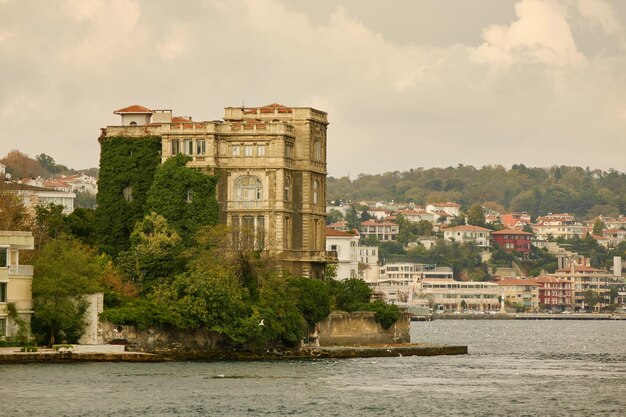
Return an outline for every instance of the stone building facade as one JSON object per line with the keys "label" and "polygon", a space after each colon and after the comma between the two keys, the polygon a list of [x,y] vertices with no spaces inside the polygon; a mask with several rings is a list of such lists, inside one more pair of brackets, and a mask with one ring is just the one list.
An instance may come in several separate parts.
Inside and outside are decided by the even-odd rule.
{"label": "stone building facade", "polygon": [[187,165],[210,174],[218,174],[217,192],[221,221],[231,227],[234,241],[270,251],[278,256],[289,270],[298,275],[321,278],[327,260],[325,248],[325,218],[327,126],[327,113],[311,108],[286,107],[275,103],[264,107],[226,107],[223,120],[196,122],[190,117],[175,117],[170,110],[152,110],[136,105],[115,111],[122,119],[121,126],[109,126],[102,130],[101,142],[110,137],[129,137],[160,136],[162,146],[162,162],[181,152],[193,158]]}

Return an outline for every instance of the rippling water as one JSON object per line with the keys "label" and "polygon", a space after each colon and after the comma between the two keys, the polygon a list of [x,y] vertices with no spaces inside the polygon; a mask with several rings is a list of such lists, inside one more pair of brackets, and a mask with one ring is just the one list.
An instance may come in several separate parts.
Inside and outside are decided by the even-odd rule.
{"label": "rippling water", "polygon": [[453,416],[626,416],[626,322],[454,320],[412,323],[412,340],[417,341],[469,345],[470,355],[464,356],[414,357],[274,362],[185,362],[150,364],[101,363],[0,366],[0,416],[326,416],[419,416],[430,415]]}

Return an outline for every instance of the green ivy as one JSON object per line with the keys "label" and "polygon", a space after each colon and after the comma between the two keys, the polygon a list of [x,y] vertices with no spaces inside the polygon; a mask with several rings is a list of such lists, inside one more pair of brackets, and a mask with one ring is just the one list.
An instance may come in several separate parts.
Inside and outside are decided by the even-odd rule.
{"label": "green ivy", "polygon": [[192,159],[188,156],[180,154],[165,161],[158,169],[155,175],[154,180],[148,194],[146,213],[155,212],[166,218],[169,224],[175,228],[186,243],[190,243],[197,230],[202,226],[214,225],[218,222],[219,214],[218,204],[215,195],[216,177],[186,166],[187,162]]}
{"label": "green ivy", "polygon": [[[100,172],[98,187],[96,219],[96,232],[98,244],[101,250],[113,256],[129,247],[129,236],[136,222],[144,217],[148,192],[152,184],[153,179],[161,160],[161,138],[157,136],[136,137],[111,137],[104,139],[101,143]],[[130,186],[132,190],[132,201],[128,202],[124,199],[123,191],[126,186]]]}

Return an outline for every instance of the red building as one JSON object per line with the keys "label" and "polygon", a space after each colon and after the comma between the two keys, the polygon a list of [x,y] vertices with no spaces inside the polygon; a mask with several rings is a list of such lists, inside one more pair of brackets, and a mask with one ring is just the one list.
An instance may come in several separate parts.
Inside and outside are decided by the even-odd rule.
{"label": "red building", "polygon": [[533,233],[526,232],[518,228],[512,228],[492,232],[491,235],[494,241],[500,246],[506,250],[506,252],[510,253],[515,251],[527,255],[531,252],[531,240],[533,236]]}
{"label": "red building", "polygon": [[538,286],[539,298],[539,303],[549,309],[562,311],[564,310],[573,308],[573,282],[553,277],[542,276],[531,280],[535,282]]}

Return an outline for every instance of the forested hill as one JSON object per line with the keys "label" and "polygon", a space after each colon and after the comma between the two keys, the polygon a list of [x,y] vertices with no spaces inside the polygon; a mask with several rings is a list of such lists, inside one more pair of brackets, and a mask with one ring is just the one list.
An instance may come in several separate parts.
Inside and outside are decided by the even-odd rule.
{"label": "forested hill", "polygon": [[327,181],[327,201],[342,200],[356,202],[364,200],[411,202],[420,205],[430,202],[457,202],[466,206],[478,203],[489,206],[501,212],[512,211],[526,211],[535,216],[548,213],[567,212],[582,218],[591,218],[598,215],[613,216],[626,213],[626,174],[615,170],[606,171],[585,169],[579,167],[557,166],[550,168],[531,168],[515,164],[508,170],[501,166],[485,166],[479,169],[469,166],[424,169],[420,168],[404,172],[392,172],[376,175],[361,174],[357,179],[351,180],[346,177],[338,178],[329,177]]}

